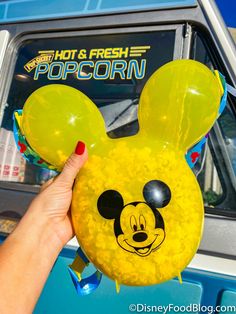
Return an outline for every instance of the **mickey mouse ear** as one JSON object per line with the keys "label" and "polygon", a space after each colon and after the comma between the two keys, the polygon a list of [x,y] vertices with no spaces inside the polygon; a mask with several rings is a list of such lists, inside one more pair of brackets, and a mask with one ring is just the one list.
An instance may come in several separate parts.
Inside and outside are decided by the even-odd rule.
{"label": "mickey mouse ear", "polygon": [[161,208],[167,206],[170,201],[171,197],[171,192],[168,186],[168,185],[161,181],[157,180],[152,180],[145,184],[144,188],[143,189],[143,195],[146,202],[156,208]]}
{"label": "mickey mouse ear", "polygon": [[220,84],[214,73],[201,63],[191,60],[178,60],[167,63],[157,70],[149,79],[145,85],[141,95],[138,115],[140,127],[140,132],[146,133],[149,136],[154,136],[161,141],[170,143],[180,150],[186,151],[209,131],[217,117],[222,93]]}
{"label": "mickey mouse ear", "polygon": [[58,169],[62,168],[65,162],[74,149],[78,140],[85,142],[88,150],[94,149],[95,145],[100,143],[106,134],[105,126],[103,118],[96,106],[87,96],[78,90],[69,86],[58,84],[51,84],[38,89],[30,95],[23,108],[21,128],[22,132],[32,149],[42,158],[49,163],[53,165]]}
{"label": "mickey mouse ear", "polygon": [[101,194],[98,200],[97,205],[100,215],[107,219],[114,219],[119,216],[121,212],[124,205],[124,202],[122,197],[120,193],[115,190],[107,190]]}

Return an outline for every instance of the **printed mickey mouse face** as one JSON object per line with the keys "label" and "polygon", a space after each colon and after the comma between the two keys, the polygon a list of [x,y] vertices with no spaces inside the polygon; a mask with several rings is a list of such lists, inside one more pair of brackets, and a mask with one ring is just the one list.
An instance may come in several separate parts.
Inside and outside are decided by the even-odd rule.
{"label": "printed mickey mouse face", "polygon": [[165,237],[164,222],[162,217],[156,206],[163,207],[169,203],[171,197],[171,193],[168,186],[164,183],[158,180],[154,180],[147,183],[144,188],[143,193],[146,202],[137,201],[124,205],[123,199],[119,192],[113,190],[109,190],[102,193],[98,200],[98,209],[100,214],[107,219],[114,219],[114,233],[117,239],[117,243],[125,250],[132,253],[135,253],[140,256],[146,256],[157,249],[164,240]]}
{"label": "printed mickey mouse face", "polygon": [[[165,234],[164,227],[157,227],[156,224],[158,222],[155,214],[152,210],[147,204],[142,202],[132,203],[126,205],[123,210],[121,214],[120,220],[120,224],[122,232],[117,238],[118,244],[125,250],[129,252],[134,253],[140,256],[146,256],[150,254],[158,248],[164,240]],[[163,221],[160,214],[159,222],[163,225]]]}
{"label": "printed mickey mouse face", "polygon": [[[104,273],[121,284],[132,285],[147,285],[159,283],[177,276],[190,262],[198,247],[201,236],[204,213],[201,192],[195,177],[186,163],[184,156],[187,150],[209,131],[217,117],[221,95],[221,91],[218,80],[210,70],[200,63],[190,60],[179,60],[168,63],[156,71],[149,79],[145,85],[140,98],[138,113],[140,132],[134,136],[118,139],[110,139],[106,134],[103,118],[93,102],[82,93],[70,87],[62,85],[49,85],[32,94],[24,107],[22,121],[23,130],[28,142],[40,156],[60,169],[79,138],[85,142],[89,151],[89,160],[80,172],[74,185],[72,207],[72,217],[75,233],[82,248],[90,261]],[[60,104],[64,110],[59,109]]]}

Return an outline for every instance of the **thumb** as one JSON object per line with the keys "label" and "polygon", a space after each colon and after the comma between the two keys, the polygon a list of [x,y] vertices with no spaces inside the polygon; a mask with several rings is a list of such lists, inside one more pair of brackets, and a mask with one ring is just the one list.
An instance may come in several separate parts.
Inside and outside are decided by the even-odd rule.
{"label": "thumb", "polygon": [[86,147],[84,143],[80,141],[79,141],[75,149],[75,152],[71,154],[71,155],[66,162],[64,167],[61,173],[57,178],[56,181],[64,184],[72,188],[75,179],[79,171],[87,160],[88,159],[88,155]]}

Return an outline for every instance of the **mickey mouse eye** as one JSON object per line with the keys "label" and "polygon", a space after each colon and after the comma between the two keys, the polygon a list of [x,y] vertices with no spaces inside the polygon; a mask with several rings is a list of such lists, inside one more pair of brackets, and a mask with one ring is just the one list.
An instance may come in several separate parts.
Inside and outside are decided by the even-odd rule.
{"label": "mickey mouse eye", "polygon": [[141,230],[144,230],[146,226],[146,221],[143,215],[140,215],[139,220],[139,222]]}
{"label": "mickey mouse eye", "polygon": [[130,219],[130,224],[131,228],[135,233],[137,230],[137,222],[135,216],[132,215]]}
{"label": "mickey mouse eye", "polygon": [[143,189],[143,196],[147,203],[155,207],[156,208],[160,208],[164,207],[170,202],[171,196],[171,192],[168,186],[168,185],[161,181],[157,180],[152,180],[145,184],[144,188]]}

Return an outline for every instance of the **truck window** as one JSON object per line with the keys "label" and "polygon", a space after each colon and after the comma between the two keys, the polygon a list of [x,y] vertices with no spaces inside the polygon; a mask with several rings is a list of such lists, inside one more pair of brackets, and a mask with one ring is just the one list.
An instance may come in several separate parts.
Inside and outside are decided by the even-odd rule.
{"label": "truck window", "polygon": [[[201,187],[206,208],[209,213],[231,216],[235,216],[236,184],[236,127],[235,104],[235,99],[228,94],[227,106],[210,133],[209,136],[208,144],[195,168],[199,183]],[[226,78],[229,84],[230,82],[227,73],[224,69],[223,65],[219,62],[220,57],[216,55],[216,51],[211,49],[209,41],[205,40],[203,35],[198,31],[194,31],[193,36],[191,53],[190,57],[205,64],[211,69],[218,69]]]}
{"label": "truck window", "polygon": [[35,185],[41,184],[51,176],[53,172],[33,166],[25,161],[16,149],[13,137],[13,124],[12,117],[14,110],[21,109],[29,96],[37,89],[48,84],[65,84],[81,90],[95,102],[103,115],[109,136],[114,137],[119,137],[133,135],[138,131],[137,108],[140,93],[146,81],[156,69],[174,58],[176,29],[131,33],[123,33],[104,35],[52,37],[48,38],[30,39],[23,41],[18,50],[13,76],[7,101],[2,108],[3,116],[0,133],[0,180],[25,183]]}

